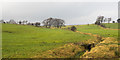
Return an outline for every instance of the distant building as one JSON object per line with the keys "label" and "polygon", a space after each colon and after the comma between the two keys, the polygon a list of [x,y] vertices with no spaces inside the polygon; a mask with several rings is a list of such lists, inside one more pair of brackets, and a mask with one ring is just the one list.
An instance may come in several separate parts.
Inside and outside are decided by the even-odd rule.
{"label": "distant building", "polygon": [[7,23],[12,24],[18,24],[13,20],[11,20]]}

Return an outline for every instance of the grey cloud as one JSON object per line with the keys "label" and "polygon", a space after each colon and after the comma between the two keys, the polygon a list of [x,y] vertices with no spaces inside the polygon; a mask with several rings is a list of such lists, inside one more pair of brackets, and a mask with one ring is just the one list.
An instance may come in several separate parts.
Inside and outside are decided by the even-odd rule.
{"label": "grey cloud", "polygon": [[[41,22],[45,19],[49,18],[50,17],[60,18],[65,20],[67,24],[84,24],[91,23],[96,20],[97,15],[100,15],[96,13],[96,15],[94,14],[95,15],[93,20],[91,19],[89,18],[91,18],[91,14],[92,14],[99,10],[100,11],[110,11],[112,12],[117,11],[117,3],[113,2],[99,2],[101,3],[97,2],[72,2],[73,3],[67,2],[63,2],[65,3],[61,2],[61,3],[56,2],[52,3],[54,2],[21,2],[17,3],[19,2],[16,2],[12,3],[5,3],[3,7],[3,19],[9,20],[10,19],[15,19],[16,21],[21,20],[27,20],[31,22],[39,21]],[[118,12],[115,12],[114,16],[117,16],[115,14]],[[85,20],[83,20],[84,16],[85,18]],[[116,17],[112,17],[114,18]],[[109,13],[108,14],[109,16]],[[82,20],[81,18],[82,17]],[[88,22],[85,22],[86,21]]]}

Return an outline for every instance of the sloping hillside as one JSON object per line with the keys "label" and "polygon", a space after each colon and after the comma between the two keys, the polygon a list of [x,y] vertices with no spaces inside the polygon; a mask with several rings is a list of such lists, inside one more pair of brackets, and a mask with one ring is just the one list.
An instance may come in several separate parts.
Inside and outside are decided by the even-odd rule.
{"label": "sloping hillside", "polygon": [[76,26],[78,31],[84,32],[87,33],[97,34],[103,37],[111,37],[118,38],[118,30],[106,29],[104,29],[97,25],[92,24],[92,25],[87,26],[89,25],[82,25]]}
{"label": "sloping hillside", "polygon": [[103,26],[104,24],[106,28],[116,29],[120,29],[120,24],[116,23],[104,23]]}
{"label": "sloping hillside", "polygon": [[[38,58],[107,58],[118,57],[119,55],[118,48],[118,44],[119,44],[117,40],[118,36],[118,30],[104,29],[99,26],[93,24],[91,25],[79,25],[75,27],[77,27],[77,31],[75,32],[69,31],[71,30],[61,29],[56,29],[58,28],[50,29],[41,27],[37,27],[25,25],[6,24],[5,24],[3,24],[2,27],[2,36],[3,40],[2,45],[3,58]],[[64,28],[71,27],[69,26],[68,26]]]}
{"label": "sloping hillside", "polygon": [[41,53],[48,50],[51,50],[57,47],[62,46],[65,44],[73,42],[78,42],[84,40],[92,39],[94,38],[88,35],[85,35],[70,31],[59,29],[50,29],[46,28],[38,27],[23,25],[7,24],[3,24],[2,27],[2,46],[3,58],[28,58],[34,56],[39,54],[37,53]]}
{"label": "sloping hillside", "polygon": [[[119,51],[120,47],[118,47],[120,43],[119,42],[120,40],[118,39],[119,35],[118,37],[119,32],[118,31],[120,30],[109,29],[101,28],[100,26],[92,24],[93,25],[85,25],[75,26],[79,29],[77,30],[85,33],[90,33],[99,35],[104,38],[104,40],[97,44],[96,45],[95,47],[90,50],[92,51],[86,51],[86,53],[85,53],[80,57],[83,58],[106,58],[119,57],[120,56],[120,52]],[[112,26],[110,24],[107,25]],[[118,25],[113,25],[116,26]]]}

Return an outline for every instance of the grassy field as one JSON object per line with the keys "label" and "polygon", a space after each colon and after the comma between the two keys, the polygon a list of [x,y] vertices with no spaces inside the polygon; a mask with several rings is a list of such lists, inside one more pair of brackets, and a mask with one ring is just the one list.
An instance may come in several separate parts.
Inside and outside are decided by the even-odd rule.
{"label": "grassy field", "polygon": [[2,54],[3,58],[28,58],[34,56],[39,53],[41,53],[45,51],[54,49],[55,48],[63,45],[69,43],[74,42],[78,42],[84,40],[92,39],[92,37],[88,35],[85,35],[70,31],[59,29],[53,29],[43,28],[31,26],[23,25],[7,24],[3,24],[2,27]]}
{"label": "grassy field", "polygon": [[[97,34],[103,37],[113,37],[118,38],[118,30],[104,29],[100,27],[97,25],[92,24],[92,25],[87,26],[89,25],[82,25],[76,26],[78,31],[84,32],[87,33]],[[117,24],[114,24],[114,26],[117,26]]]}
{"label": "grassy field", "polygon": [[[105,29],[97,25],[94,25],[94,24],[87,26],[89,25],[80,25],[76,26],[78,31],[80,31],[86,33],[90,33],[99,35],[103,37],[105,37],[104,41],[103,41],[99,43],[93,48],[92,48],[90,52],[86,52],[80,57],[87,58],[85,57],[90,58],[88,57],[92,58],[90,57],[99,58],[103,58],[104,57],[105,58],[116,57],[120,56],[120,54],[118,50],[118,46],[120,43],[119,44],[117,37],[118,39],[118,34],[120,34],[120,32],[117,32],[120,30],[113,30],[115,29],[113,28],[118,29],[117,26],[118,28],[118,24],[114,23],[116,24],[105,24],[106,26],[110,26],[111,29]],[[120,47],[119,48],[120,50]]]}
{"label": "grassy field", "polygon": [[118,23],[103,23],[107,28],[116,29],[120,29],[120,25],[119,27]]}
{"label": "grassy field", "polygon": [[[104,29],[99,26],[92,24],[88,26],[89,25],[76,25],[78,31],[85,33],[90,33],[99,35],[103,37],[106,37],[106,40],[101,43],[100,43],[96,46],[99,46],[92,49],[92,53],[84,52],[86,53],[84,55],[82,51],[79,45],[74,44],[74,43],[83,42],[81,41],[88,42],[94,42],[91,40],[95,40],[96,39],[92,36],[87,35],[78,33],[79,32],[74,32],[67,30],[63,29],[59,29],[55,28],[56,29],[50,29],[46,28],[38,27],[23,25],[7,24],[3,24],[2,27],[2,52],[3,58],[19,58],[40,57],[50,57],[52,54],[52,57],[66,57],[76,55],[78,58],[82,53],[83,54],[83,56],[82,57],[90,56],[94,55],[93,56],[99,57],[99,56],[103,57],[105,56],[108,54],[109,55],[108,51],[114,55],[107,56],[108,57],[113,56],[117,56],[111,52],[115,52],[118,48],[116,47],[118,46],[116,38],[117,40],[118,36],[118,30]],[[115,49],[109,50],[104,49],[108,47],[110,48],[114,48],[115,45],[115,47]],[[97,54],[94,54],[94,50],[97,49],[98,49]],[[106,54],[106,55],[102,56],[101,52],[105,52]],[[102,49],[106,51],[103,51],[99,49],[102,45],[104,47],[100,49]],[[118,24],[111,24],[115,26]],[[71,26],[68,26],[64,28],[66,28]],[[58,53],[59,53],[59,55],[55,55]],[[110,23],[109,26],[111,26]],[[109,44],[105,45],[107,43]],[[113,44],[115,44],[114,45],[110,45]],[[111,37],[113,38],[108,38]],[[100,51],[100,55],[99,54]],[[114,40],[111,40],[112,39]],[[104,45],[103,44],[104,42]],[[77,53],[79,54],[76,54]]]}

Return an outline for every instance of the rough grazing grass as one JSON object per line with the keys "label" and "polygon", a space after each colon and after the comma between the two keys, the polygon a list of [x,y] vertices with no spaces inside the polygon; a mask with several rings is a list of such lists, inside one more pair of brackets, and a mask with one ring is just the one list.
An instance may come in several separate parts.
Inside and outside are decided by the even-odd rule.
{"label": "rough grazing grass", "polygon": [[[118,39],[118,35],[119,31],[118,33],[119,30],[108,29],[104,29],[99,26],[92,24],[94,25],[91,25],[87,26],[89,25],[84,25],[76,26],[78,31],[85,32],[86,33],[90,33],[99,35],[103,37],[107,37],[105,38],[107,39],[102,42],[98,44],[96,44],[100,46],[95,46],[95,48],[92,48],[90,52],[85,52],[87,53],[83,54],[84,57],[89,58],[104,58],[102,57],[106,58],[115,57],[117,56],[117,58],[119,54],[118,51],[118,42],[117,37]],[[111,37],[115,38],[116,39],[108,38]],[[111,26],[113,25],[108,25]],[[114,26],[116,26],[115,24]],[[111,49],[112,47],[112,51]],[[102,44],[103,43],[105,44]]]}
{"label": "rough grazing grass", "polygon": [[[104,41],[101,42],[97,44],[95,44],[97,45],[90,50],[92,51],[87,51],[81,56],[79,57],[82,58],[107,58],[118,57],[119,53],[118,52],[118,44],[119,44],[117,39],[118,37],[118,33],[119,33],[117,29],[115,28],[114,30],[112,27],[114,26],[117,27],[119,26],[116,24],[108,24],[109,26],[113,26],[109,28],[111,28],[112,29],[105,29],[97,25],[92,24],[90,25],[76,25],[77,29],[77,31],[79,31],[85,33],[90,33],[99,35],[106,38],[103,38]],[[70,27],[72,26],[67,26],[67,28]],[[90,41],[89,39],[88,41]]]}
{"label": "rough grazing grass", "polygon": [[[75,32],[59,29],[50,29],[38,27],[29,26],[25,25],[21,25],[9,24],[2,24],[2,54],[3,58],[27,58],[35,56],[36,54],[41,53],[45,51],[53,49],[57,47],[62,46],[67,43],[74,42],[76,42],[84,40],[92,39],[92,37],[87,35],[80,34]],[[81,27],[80,25],[79,27]],[[79,30],[81,30],[80,28]]]}
{"label": "rough grazing grass", "polygon": [[90,52],[86,51],[88,52],[84,52],[86,53],[84,54],[80,57],[87,58],[104,58],[102,57],[107,58],[118,57],[119,53],[118,48],[118,43],[117,39],[108,37],[104,39],[105,40],[99,43],[93,48],[92,48]]}
{"label": "rough grazing grass", "polygon": [[118,38],[118,30],[104,29],[96,25],[92,24],[92,25],[87,26],[89,25],[82,25],[76,26],[78,31],[84,32],[87,33],[97,34],[104,37],[113,37]]}
{"label": "rough grazing grass", "polygon": [[[52,50],[47,50],[49,51],[44,52],[41,54],[39,54],[31,58],[73,58],[71,57],[75,58],[74,57],[79,57],[80,56],[79,52],[82,52],[83,54],[84,48],[82,46],[74,44],[75,43],[68,43],[70,44],[65,44],[65,45]],[[76,55],[77,53],[77,56]]]}
{"label": "rough grazing grass", "polygon": [[108,28],[116,29],[120,29],[120,25],[119,27],[118,23],[104,23],[104,25]]}

